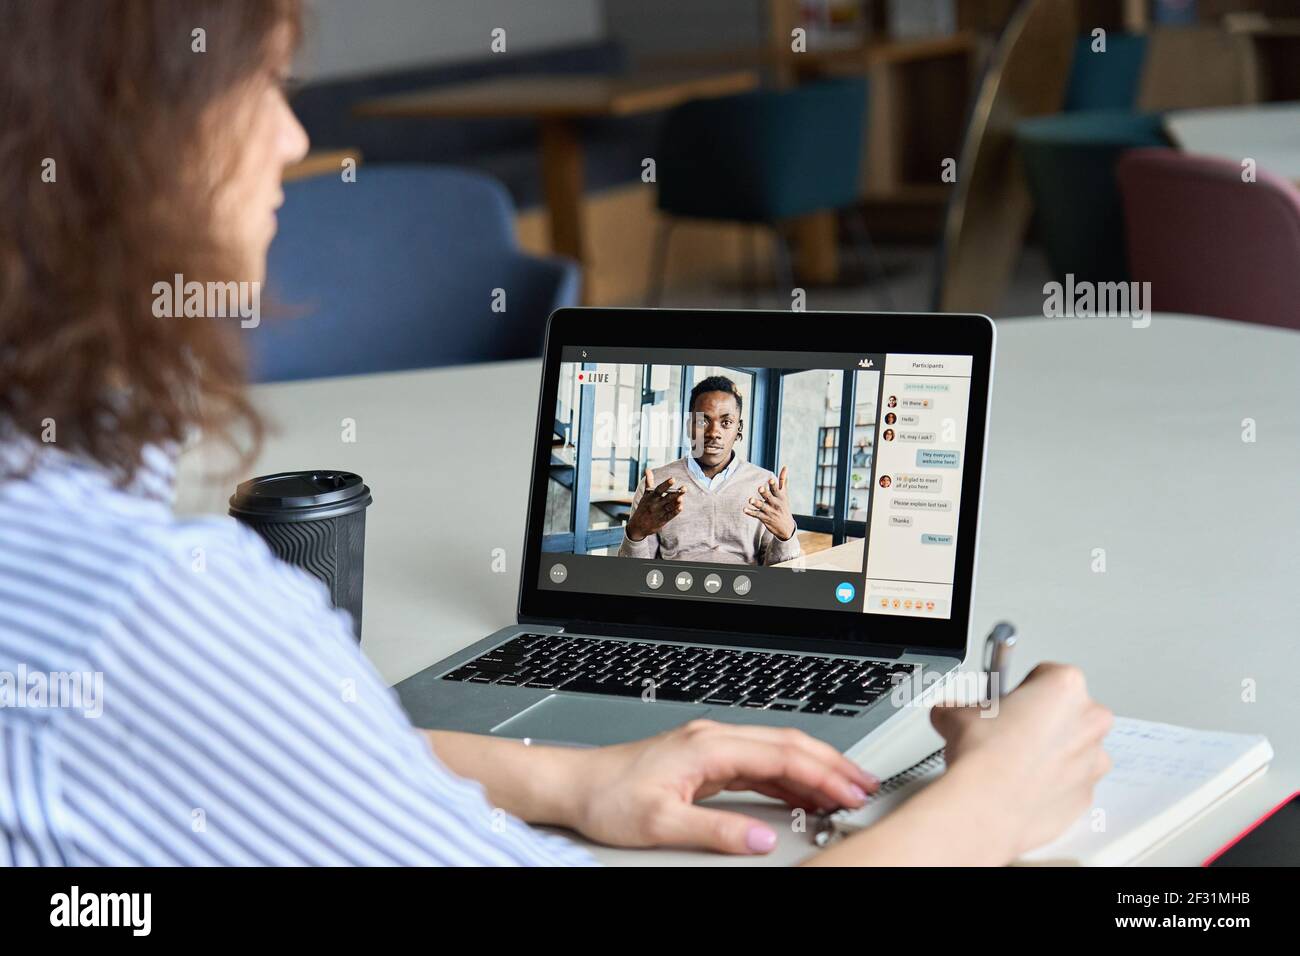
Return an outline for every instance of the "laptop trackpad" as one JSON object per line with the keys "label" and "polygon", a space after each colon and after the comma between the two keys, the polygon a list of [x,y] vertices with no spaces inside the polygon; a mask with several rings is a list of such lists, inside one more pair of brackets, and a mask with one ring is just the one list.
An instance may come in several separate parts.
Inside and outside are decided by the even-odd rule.
{"label": "laptop trackpad", "polygon": [[550,742],[581,743],[599,745],[615,744],[648,737],[687,722],[708,712],[708,707],[669,703],[652,703],[635,700],[605,700],[594,698],[551,695],[491,729],[492,734],[518,738],[531,738],[539,743]]}

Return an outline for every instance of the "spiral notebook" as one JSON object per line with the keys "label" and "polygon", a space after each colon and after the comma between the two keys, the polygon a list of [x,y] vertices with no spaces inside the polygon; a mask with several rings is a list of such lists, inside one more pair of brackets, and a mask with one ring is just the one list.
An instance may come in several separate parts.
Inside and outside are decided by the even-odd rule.
{"label": "spiral notebook", "polygon": [[[1264,736],[1206,731],[1119,717],[1104,742],[1114,766],[1095,788],[1093,806],[1055,840],[1020,857],[1018,865],[1121,865],[1132,861],[1187,825],[1216,803],[1267,768],[1274,752]],[[819,845],[871,825],[943,773],[946,767],[941,749],[885,781],[864,807],[832,814],[815,836]]]}

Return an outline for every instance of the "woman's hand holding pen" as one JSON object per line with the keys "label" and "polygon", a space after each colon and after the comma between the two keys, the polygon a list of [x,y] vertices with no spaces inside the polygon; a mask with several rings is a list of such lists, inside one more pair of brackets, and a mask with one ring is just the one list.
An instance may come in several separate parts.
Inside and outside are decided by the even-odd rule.
{"label": "woman's hand holding pen", "polygon": [[964,781],[983,795],[984,814],[1006,835],[1011,859],[1054,838],[1090,806],[1094,786],[1112,765],[1102,743],[1114,720],[1110,711],[1089,697],[1083,672],[1074,666],[1046,662],[1037,666],[1014,692],[1001,700],[995,717],[981,707],[934,707],[931,713],[932,724],[945,739],[949,778]]}
{"label": "woman's hand holding pen", "polygon": [[1090,698],[1082,671],[1071,666],[1046,662],[1036,667],[1016,690],[1000,700],[996,712],[981,706],[935,706],[930,713],[933,725],[945,739],[946,772],[879,822],[806,861],[811,865],[1003,865],[1054,838],[1090,807],[1094,786],[1108,770],[1111,762],[1101,744],[1113,721],[1110,711]]}

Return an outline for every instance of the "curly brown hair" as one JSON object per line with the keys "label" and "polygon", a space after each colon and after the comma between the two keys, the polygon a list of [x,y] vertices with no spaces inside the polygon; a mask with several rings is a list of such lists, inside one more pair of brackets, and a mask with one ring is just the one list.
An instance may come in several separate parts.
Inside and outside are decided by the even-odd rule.
{"label": "curly brown hair", "polygon": [[180,274],[188,281],[226,281],[239,276],[238,251],[221,248],[213,227],[213,159],[239,137],[212,114],[245,83],[286,55],[275,39],[287,28],[295,45],[301,30],[300,0],[117,0],[104,4],[72,0],[0,0],[0,273],[0,425],[39,441],[47,419],[55,423],[58,447],[94,458],[123,483],[136,475],[146,446],[181,444],[196,430],[253,453],[263,428],[245,392],[245,358],[237,340],[238,323],[220,319],[159,319],[153,315],[154,284]]}

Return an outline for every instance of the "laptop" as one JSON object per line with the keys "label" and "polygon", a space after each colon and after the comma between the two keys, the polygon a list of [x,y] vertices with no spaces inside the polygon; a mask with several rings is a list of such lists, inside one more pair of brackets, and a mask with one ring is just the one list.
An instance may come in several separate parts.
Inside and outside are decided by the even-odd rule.
{"label": "laptop", "polygon": [[847,752],[955,673],[967,656],[995,332],[983,315],[572,308],[556,311],[548,321],[533,455],[530,499],[515,622],[396,685],[401,701],[416,725],[571,745],[605,745],[651,736],[694,719],[798,728]]}

